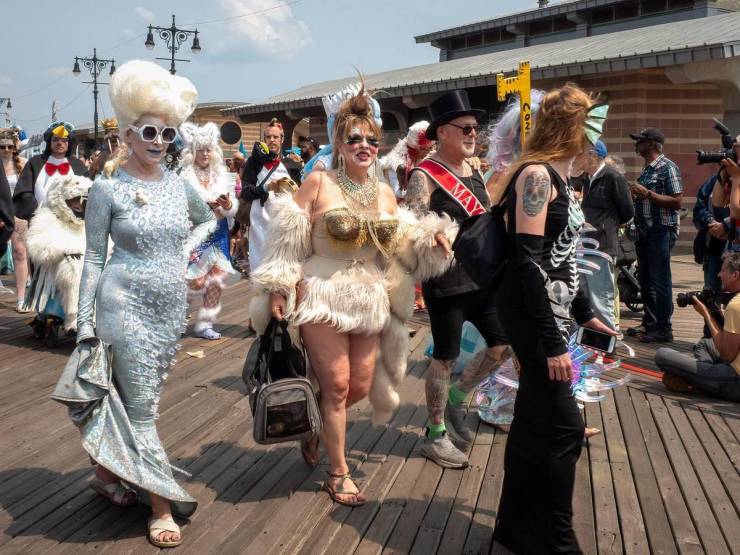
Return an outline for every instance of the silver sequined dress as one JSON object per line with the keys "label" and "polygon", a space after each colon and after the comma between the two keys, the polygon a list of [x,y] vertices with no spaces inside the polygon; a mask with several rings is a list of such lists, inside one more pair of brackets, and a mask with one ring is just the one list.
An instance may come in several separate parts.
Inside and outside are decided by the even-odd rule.
{"label": "silver sequined dress", "polygon": [[[189,253],[215,230],[216,224],[212,211],[186,180],[171,172],[165,172],[161,180],[153,182],[140,181],[120,169],[112,178],[99,177],[90,190],[86,213],[86,250],[81,284],[78,323],[78,342],[93,335],[111,345],[114,387],[106,401],[81,429],[83,445],[94,460],[142,492],[151,492],[170,500],[176,513],[187,516],[196,510],[196,501],[175,482],[169,462],[157,433],[155,423],[162,386],[177,349],[177,343],[183,330],[186,304],[185,271]],[[111,258],[106,262],[108,236],[115,243]]]}

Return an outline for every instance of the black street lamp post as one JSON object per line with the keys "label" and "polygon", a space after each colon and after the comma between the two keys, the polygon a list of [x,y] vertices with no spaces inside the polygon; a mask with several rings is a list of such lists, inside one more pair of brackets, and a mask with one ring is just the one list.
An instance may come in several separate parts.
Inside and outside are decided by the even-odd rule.
{"label": "black street lamp post", "polygon": [[171,61],[170,72],[173,76],[176,72],[175,65],[175,61],[188,62],[191,60],[174,58],[176,53],[182,44],[190,35],[194,35],[191,50],[193,54],[198,54],[201,49],[199,42],[198,33],[197,29],[193,31],[177,28],[175,22],[175,16],[173,13],[172,18],[172,24],[169,28],[149,25],[147,36],[145,43],[146,48],[150,50],[155,46],[153,31],[157,31],[160,38],[164,40],[170,53],[170,58],[155,58],[159,60],[167,60]]}
{"label": "black street lamp post", "polygon": [[107,83],[99,83],[98,78],[102,71],[110,64],[110,70],[109,74],[112,75],[115,71],[115,61],[112,59],[103,59],[97,57],[96,49],[94,47],[94,53],[92,58],[88,57],[75,57],[75,61],[73,69],[73,74],[78,77],[81,73],[80,66],[80,61],[91,74],[92,81],[82,83],[94,85],[93,91],[94,99],[94,136],[96,145],[98,138],[98,84],[109,84]]}
{"label": "black street lamp post", "polygon": [[9,110],[12,108],[11,97],[0,97],[0,109],[5,103],[6,111],[0,113],[6,115],[6,122],[9,126],[11,122]]}

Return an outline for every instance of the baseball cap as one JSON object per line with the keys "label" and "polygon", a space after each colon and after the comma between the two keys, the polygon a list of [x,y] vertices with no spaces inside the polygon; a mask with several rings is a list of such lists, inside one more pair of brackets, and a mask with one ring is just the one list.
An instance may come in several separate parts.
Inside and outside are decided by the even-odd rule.
{"label": "baseball cap", "polygon": [[314,149],[319,150],[319,145],[317,140],[312,137],[308,136],[299,136],[298,141],[299,145],[302,142],[307,142],[311,143],[314,148]]}
{"label": "baseball cap", "polygon": [[665,137],[661,130],[657,128],[651,127],[642,129],[639,133],[633,133],[629,135],[632,139],[636,141],[641,140],[648,140],[657,142],[663,144],[665,143]]}
{"label": "baseball cap", "polygon": [[599,139],[594,145],[591,151],[599,157],[604,159],[608,153],[606,145]]}

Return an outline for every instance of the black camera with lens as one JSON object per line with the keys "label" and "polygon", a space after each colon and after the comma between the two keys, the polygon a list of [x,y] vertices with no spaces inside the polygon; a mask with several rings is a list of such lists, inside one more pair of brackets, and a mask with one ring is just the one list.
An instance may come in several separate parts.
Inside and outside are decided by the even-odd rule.
{"label": "black camera with lens", "polygon": [[711,309],[713,307],[726,306],[733,297],[735,293],[725,292],[717,293],[710,289],[706,289],[699,291],[693,291],[677,294],[676,301],[678,307],[683,308],[693,304],[692,298],[696,298],[706,306]]}
{"label": "black camera with lens", "polygon": [[734,149],[736,142],[735,136],[731,135],[729,130],[722,122],[713,117],[715,123],[714,128],[721,134],[722,149],[715,151],[707,151],[697,150],[697,164],[718,163],[725,159],[729,159],[737,163],[738,159]]}

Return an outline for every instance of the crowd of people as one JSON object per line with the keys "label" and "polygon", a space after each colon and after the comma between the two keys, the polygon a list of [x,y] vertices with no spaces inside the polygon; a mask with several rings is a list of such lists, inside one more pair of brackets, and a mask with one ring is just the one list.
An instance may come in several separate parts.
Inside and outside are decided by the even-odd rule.
{"label": "crowd of people", "polygon": [[[505,473],[494,540],[514,553],[580,553],[572,524],[575,469],[584,438],[599,431],[586,428],[573,392],[574,367],[569,351],[570,337],[577,325],[610,336],[621,335],[616,267],[629,239],[623,228],[634,221],[635,247],[644,311],[642,325],[623,331],[649,343],[670,343],[673,305],[670,260],[679,229],[682,188],[679,168],[662,153],[666,139],[659,129],[646,128],[630,136],[646,165],[635,183],[627,182],[622,161],[610,155],[600,136],[609,107],[573,84],[532,94],[535,125],[522,147],[518,101],[510,102],[491,126],[482,127],[485,111],[473,107],[465,90],[446,92],[429,105],[430,120],[417,122],[385,157],[379,157],[383,136],[380,106],[361,82],[325,98],[329,143],[323,147],[312,137],[300,137],[297,151],[288,151],[281,121],[271,120],[249,156],[236,155],[225,164],[217,125],[187,123],[198,97],[194,84],[149,62],[129,61],[111,78],[110,97],[117,120],[106,125],[106,139],[84,164],[72,155],[74,128],[69,122],[54,121],[45,132],[46,151],[25,162],[20,156],[17,130],[0,129],[0,253],[8,240],[17,291],[16,310],[59,317],[66,332],[77,336],[76,356],[88,360],[109,347],[113,378],[106,398],[78,424],[84,446],[96,467],[90,486],[116,506],[128,507],[142,500],[152,506],[147,539],[158,547],[175,547],[183,538],[172,514],[189,518],[198,502],[178,484],[156,430],[159,398],[185,326],[188,304],[195,306],[193,334],[211,341],[221,337],[216,328],[223,290],[243,269],[250,279],[249,324],[261,336],[272,320],[287,321],[305,349],[319,392],[322,432],[301,442],[301,453],[307,465],[317,466],[322,446],[329,458],[329,475],[323,487],[334,502],[355,507],[368,501],[350,472],[345,456],[347,408],[368,397],[377,423],[387,422],[401,401],[396,389],[405,376],[409,333],[406,324],[416,309],[428,311],[434,350],[424,379],[428,420],[420,444],[421,454],[444,468],[465,469],[474,436],[467,422],[465,401],[478,384],[507,360],[515,359],[520,381],[505,453]],[[695,359],[661,348],[655,356],[670,388],[701,391],[740,401],[740,300],[731,299],[721,317],[695,297],[691,301],[707,323],[707,337],[697,345]],[[736,223],[740,217],[740,168],[726,159],[715,177],[702,187],[693,216],[702,234],[706,285],[717,293],[740,291],[740,257]],[[452,244],[467,219],[499,209],[504,213],[506,255],[492,286],[480,284],[454,255]],[[476,327],[487,346],[453,379],[465,322]],[[184,148],[172,162],[164,159],[179,136]],[[234,262],[248,259],[248,271]]]}

